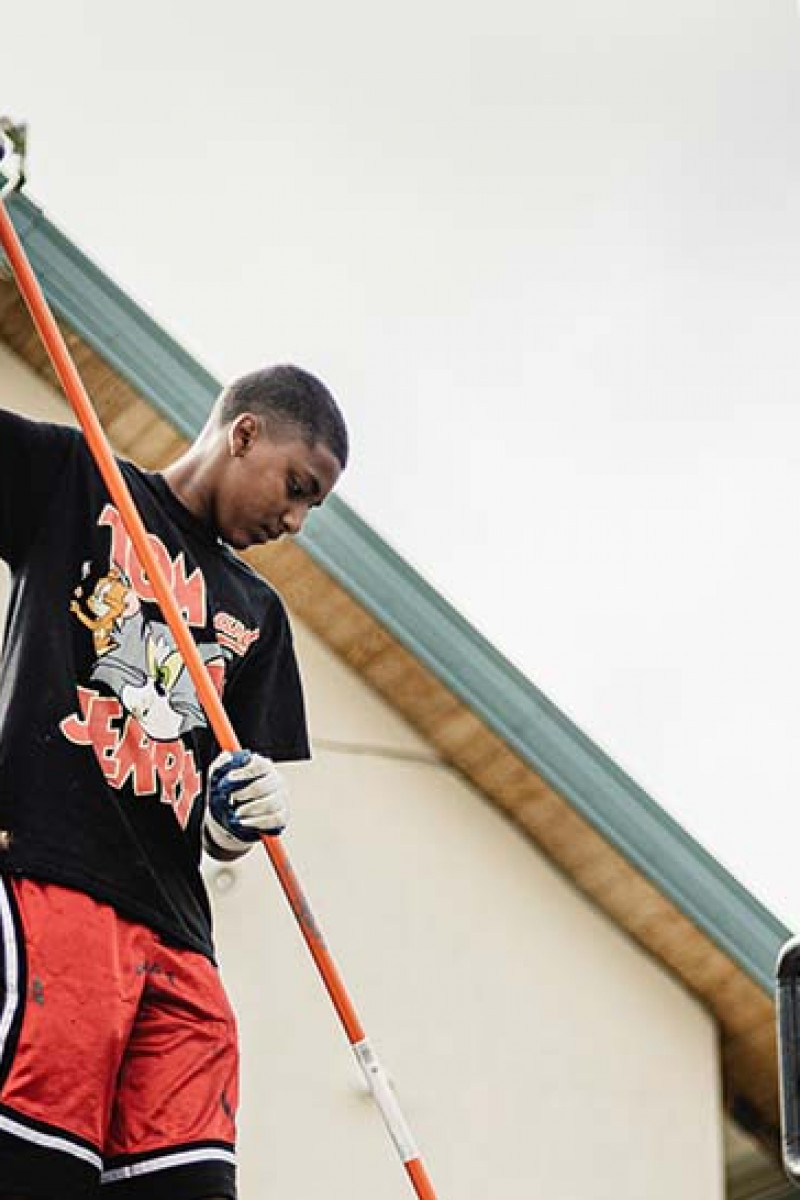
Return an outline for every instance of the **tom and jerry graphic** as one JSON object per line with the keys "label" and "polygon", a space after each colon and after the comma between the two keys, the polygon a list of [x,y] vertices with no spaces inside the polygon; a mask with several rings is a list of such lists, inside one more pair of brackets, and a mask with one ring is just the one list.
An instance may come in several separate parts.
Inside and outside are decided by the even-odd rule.
{"label": "tom and jerry graphic", "polygon": [[[61,721],[61,731],[72,742],[93,748],[107,783],[119,789],[128,782],[137,796],[160,791],[162,800],[171,804],[181,825],[185,826],[202,784],[193,751],[182,739],[193,729],[204,728],[207,723],[189,674],[166,623],[148,616],[146,605],[156,599],[116,509],[107,504],[97,522],[111,532],[110,560],[97,569],[86,563],[69,606],[74,617],[91,634],[94,656],[87,683],[103,687],[77,685],[79,711]],[[189,627],[207,628],[206,582],[198,569],[188,575],[182,552],[173,560],[160,540],[151,535],[149,541]],[[223,691],[226,664],[233,654],[243,655],[259,634],[228,613],[216,613],[213,641],[198,641],[198,650],[218,690]]]}
{"label": "tom and jerry graphic", "polygon": [[139,602],[129,583],[116,567],[112,566],[106,575],[100,577],[86,603],[90,616],[82,610],[79,600],[83,593],[83,586],[75,588],[75,597],[69,606],[71,610],[85,626],[92,631],[95,649],[98,656],[108,652],[115,644],[114,633],[120,629],[125,618],[132,615],[134,605],[138,608]]}

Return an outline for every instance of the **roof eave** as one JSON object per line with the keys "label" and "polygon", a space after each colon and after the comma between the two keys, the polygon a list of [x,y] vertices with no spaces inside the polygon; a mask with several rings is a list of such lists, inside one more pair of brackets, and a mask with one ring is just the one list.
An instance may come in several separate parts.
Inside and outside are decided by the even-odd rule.
{"label": "roof eave", "polygon": [[[301,540],[305,551],[341,586],[567,801],[571,806],[765,991],[772,993],[775,960],[790,932],[604,753],[475,630],[342,500],[334,496],[309,524]],[[18,193],[10,198],[9,210],[45,292],[57,313],[116,371],[187,437],[196,435],[219,389],[219,382],[64,236],[36,205]]]}

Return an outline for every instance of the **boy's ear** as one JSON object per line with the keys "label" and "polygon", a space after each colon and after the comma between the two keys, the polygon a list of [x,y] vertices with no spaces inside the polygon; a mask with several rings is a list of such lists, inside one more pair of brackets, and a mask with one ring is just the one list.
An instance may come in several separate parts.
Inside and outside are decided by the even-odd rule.
{"label": "boy's ear", "polygon": [[241,457],[246,454],[258,436],[260,423],[258,418],[253,413],[242,413],[237,416],[230,426],[228,437],[230,453],[232,457]]}

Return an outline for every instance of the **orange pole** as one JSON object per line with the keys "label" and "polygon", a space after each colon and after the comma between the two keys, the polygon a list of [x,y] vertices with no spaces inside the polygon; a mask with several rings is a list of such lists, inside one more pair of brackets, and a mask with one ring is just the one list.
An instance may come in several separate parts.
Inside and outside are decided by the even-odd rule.
{"label": "orange pole", "polygon": [[[240,748],[237,736],[156,558],[144,526],[86,390],[5,207],[0,198],[0,241],[36,328],[44,344],[56,374],[80,424],[99,471],[120,514],[140,562],[146,572],[221,749],[232,751]],[[348,1039],[420,1200],[437,1200],[385,1072],[373,1052],[312,909],[279,838],[262,836],[262,841]]]}

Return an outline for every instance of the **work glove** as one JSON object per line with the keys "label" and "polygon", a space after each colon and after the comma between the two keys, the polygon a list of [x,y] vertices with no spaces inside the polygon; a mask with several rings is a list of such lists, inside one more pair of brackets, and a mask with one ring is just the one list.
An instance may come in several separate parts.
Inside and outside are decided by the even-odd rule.
{"label": "work glove", "polygon": [[216,848],[233,855],[244,854],[263,834],[278,835],[284,829],[288,819],[288,786],[271,759],[247,750],[234,752],[224,751],[211,764],[208,774],[205,826],[206,839],[212,843],[211,850]]}

